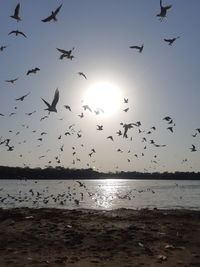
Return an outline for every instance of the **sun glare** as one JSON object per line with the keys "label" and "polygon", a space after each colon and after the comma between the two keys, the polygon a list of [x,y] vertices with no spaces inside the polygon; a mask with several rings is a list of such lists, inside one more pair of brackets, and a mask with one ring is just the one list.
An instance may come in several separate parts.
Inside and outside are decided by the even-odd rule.
{"label": "sun glare", "polygon": [[99,114],[106,115],[111,115],[113,114],[120,109],[121,104],[123,100],[120,89],[116,86],[115,85],[108,82],[101,82],[93,84],[89,87],[85,94],[84,99],[85,104],[89,105],[91,109]]}

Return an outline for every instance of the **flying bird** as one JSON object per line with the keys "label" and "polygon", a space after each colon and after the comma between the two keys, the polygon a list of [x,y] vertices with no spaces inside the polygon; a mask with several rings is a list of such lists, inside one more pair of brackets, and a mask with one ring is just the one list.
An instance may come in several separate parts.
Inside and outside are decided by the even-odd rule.
{"label": "flying bird", "polygon": [[103,131],[103,125],[95,125],[97,126],[97,130],[101,131],[102,129]]}
{"label": "flying bird", "polygon": [[113,141],[114,141],[114,140],[112,136],[108,136],[107,139],[109,139]]}
{"label": "flying bird", "polygon": [[62,6],[62,4],[54,11],[52,11],[51,15],[46,18],[41,20],[43,22],[48,22],[52,20],[55,22],[57,21],[56,15],[57,15],[60,10]]}
{"label": "flying bird", "polygon": [[16,79],[5,80],[5,82],[9,82],[13,84],[15,84],[13,83],[19,79],[20,78],[14,78]]}
{"label": "flying bird", "polygon": [[62,49],[58,48],[55,48],[61,53],[63,54],[59,56],[61,57],[60,58],[58,58],[62,60],[65,56],[66,57],[72,60],[74,56],[72,55],[72,51],[76,48],[73,47],[72,49],[67,51],[67,50]]}
{"label": "flying bird", "polygon": [[192,144],[192,148],[190,148],[191,152],[196,152],[197,151],[195,146]]}
{"label": "flying bird", "polygon": [[20,3],[18,3],[16,7],[13,15],[11,16],[10,17],[17,20],[17,22],[21,21],[21,17],[20,19],[19,15]]}
{"label": "flying bird", "polygon": [[129,48],[133,49],[137,49],[140,54],[143,50],[144,46],[144,44],[140,45],[142,46],[130,46]]}
{"label": "flying bird", "polygon": [[40,71],[40,68],[36,67],[33,69],[31,69],[27,71],[26,75],[28,75],[32,73],[34,73],[34,74],[38,71]]}
{"label": "flying bird", "polygon": [[23,101],[25,97],[27,97],[30,93],[30,92],[26,94],[21,97],[18,98],[14,100],[18,101]]}
{"label": "flying bird", "polygon": [[91,112],[92,112],[91,108],[87,105],[83,105],[82,107],[83,107],[85,111],[88,110]]}
{"label": "flying bird", "polygon": [[27,37],[22,31],[14,30],[10,32],[9,31],[8,35],[15,34],[16,36],[21,35],[25,37],[26,39]]}
{"label": "flying bird", "polygon": [[170,39],[164,39],[165,43],[166,42],[171,46],[174,42],[176,40],[180,38],[180,36],[178,36],[178,37]]}
{"label": "flying bird", "polygon": [[124,103],[128,103],[128,97],[127,100],[125,97],[124,99]]}
{"label": "flying bird", "polygon": [[67,110],[71,111],[71,109],[69,105],[64,105],[64,106]]}
{"label": "flying bird", "polygon": [[6,46],[0,46],[0,51],[2,51],[6,48],[8,47]]}
{"label": "flying bird", "polygon": [[78,72],[79,75],[85,77],[83,78],[87,79],[86,75],[82,72]]}
{"label": "flying bird", "polygon": [[41,98],[46,105],[49,106],[44,110],[48,110],[50,112],[48,113],[53,112],[57,112],[56,106],[58,102],[59,98],[59,93],[58,88],[57,88],[54,95],[54,98],[51,105],[46,101],[42,98]]}
{"label": "flying bird", "polygon": [[162,4],[162,0],[160,0],[160,13],[155,16],[161,17],[160,18],[161,22],[166,16],[168,8],[169,10],[172,6],[173,5],[163,6]]}
{"label": "flying bird", "polygon": [[4,114],[0,113],[0,116],[6,116]]}

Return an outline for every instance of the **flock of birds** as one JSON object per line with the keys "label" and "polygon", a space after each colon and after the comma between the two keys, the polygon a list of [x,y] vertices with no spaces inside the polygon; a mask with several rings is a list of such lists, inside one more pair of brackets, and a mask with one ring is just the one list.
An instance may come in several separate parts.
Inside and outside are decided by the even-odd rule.
{"label": "flock of birds", "polygon": [[[132,128],[137,129],[137,133],[141,135],[141,143],[144,145],[141,153],[134,153],[134,155],[131,150],[126,151],[128,156],[127,161],[132,162],[131,155],[138,159],[145,156],[145,150],[150,146],[155,148],[166,147],[166,144],[160,144],[154,140],[151,136],[153,132],[157,131],[157,127],[153,125],[150,129],[147,130],[143,129],[141,121],[137,121],[135,122],[127,123],[121,122],[119,126],[120,128],[113,134],[106,136],[106,139],[114,142],[116,137],[120,136],[125,139],[133,140],[133,136],[129,137],[128,133]],[[40,118],[40,122],[50,117],[51,112],[57,112],[57,105],[59,101],[59,92],[58,87],[55,91],[54,96],[51,103],[41,97],[41,99],[46,106],[46,110],[49,114]],[[76,124],[74,123],[68,127],[66,131],[57,137],[58,140],[63,140],[64,137],[71,136],[75,136],[78,138],[82,138],[84,132],[80,129],[76,129]],[[87,112],[92,113],[96,115],[103,114],[104,110],[100,107],[93,111],[89,105],[85,104],[80,107],[83,109],[80,114],[76,114],[80,119],[84,118]],[[7,149],[7,151],[13,151],[15,148],[14,141],[9,137],[0,136],[0,145],[4,145]],[[46,166],[62,164],[60,153],[64,151],[64,141],[59,147],[59,154],[54,156],[54,159],[46,161]],[[73,52],[75,48],[73,47],[72,49],[68,50],[56,48],[60,54],[59,59],[62,60],[65,58],[71,60],[74,58]],[[52,11],[50,15],[41,20],[44,24],[52,21],[57,22],[57,16],[62,7],[62,3],[55,11]],[[167,123],[166,129],[173,135],[176,124],[170,115],[161,119]],[[173,7],[170,5],[164,6],[161,0],[160,1],[160,13],[156,15],[158,16],[160,21],[166,18],[168,10]],[[80,148],[76,148],[72,145],[72,164],[74,165],[82,160],[77,156]],[[9,17],[19,22],[22,20],[20,16],[20,3],[14,8],[14,14]],[[21,31],[17,30],[13,30],[7,34],[9,35],[13,34],[17,35],[21,35],[27,39],[27,35]],[[26,75],[35,74],[40,71],[40,67],[36,67],[27,71]],[[140,46],[136,45],[130,46],[131,49],[136,49],[141,54],[144,48],[144,43]],[[23,101],[30,96],[31,92],[29,92],[15,99],[17,101]],[[151,164],[159,164],[159,155],[156,153],[151,160]],[[180,36],[169,39],[165,39],[163,40],[171,46]],[[96,154],[96,149],[93,146],[88,152],[89,159]],[[37,141],[42,142],[44,137],[49,132],[43,131],[37,139]],[[18,81],[19,77],[5,80],[6,83],[14,84]],[[96,124],[96,131],[104,131],[104,125],[100,124]],[[196,128],[192,136],[194,139],[200,132],[200,128]],[[193,144],[188,149],[192,152],[196,152],[198,148]],[[68,112],[73,112],[70,105],[64,105],[64,107]],[[77,74],[81,76],[86,80],[89,78],[82,72],[77,72]],[[47,150],[45,154],[39,156],[39,159],[47,158],[49,150]],[[129,105],[129,99],[127,98],[122,99],[124,105]],[[91,167],[95,164],[95,160],[87,163],[87,167]],[[37,110],[24,113],[28,116],[32,116]],[[116,151],[123,154],[123,148],[117,146]],[[16,115],[17,105],[14,112],[10,112],[9,117]],[[5,44],[0,47],[1,52],[8,47]],[[129,112],[129,107],[127,107],[121,111],[125,113]],[[30,125],[22,124],[21,126],[28,129]],[[181,163],[185,163],[189,161],[186,157]],[[19,144],[26,143],[27,139],[18,143]],[[38,132],[38,130],[32,130],[32,134]],[[1,117],[7,116],[3,113],[0,113]],[[14,134],[16,135],[20,135],[20,130]],[[14,132],[13,130],[9,130],[9,134]],[[20,152],[19,157],[24,157]],[[83,142],[80,147],[84,147]],[[143,171],[148,171],[145,167]],[[115,168],[118,169],[118,164]],[[39,143],[38,147],[41,147]],[[27,164],[23,165],[27,167]]]}

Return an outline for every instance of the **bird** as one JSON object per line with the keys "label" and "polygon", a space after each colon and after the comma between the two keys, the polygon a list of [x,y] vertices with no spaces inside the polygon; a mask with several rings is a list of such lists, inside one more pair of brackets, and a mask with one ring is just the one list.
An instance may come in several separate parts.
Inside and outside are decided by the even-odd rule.
{"label": "bird", "polygon": [[127,138],[128,136],[127,135],[128,129],[129,129],[133,128],[133,124],[131,123],[127,124],[123,124],[124,131],[123,138]]}
{"label": "bird", "polygon": [[50,112],[48,113],[53,112],[57,112],[56,106],[58,102],[59,98],[59,92],[58,87],[55,92],[53,100],[51,105],[46,101],[42,98],[40,98],[44,101],[43,102],[49,107],[44,110],[48,110]]}
{"label": "bird", "polygon": [[0,46],[0,51],[2,51],[6,48],[8,47],[6,46]]}
{"label": "bird", "polygon": [[169,9],[173,6],[171,5],[163,6],[162,4],[162,0],[160,0],[160,13],[155,16],[161,17],[160,18],[161,22],[166,16],[168,8]]}
{"label": "bird", "polygon": [[9,82],[13,84],[15,83],[13,82],[15,82],[20,78],[14,78],[16,79],[5,80],[5,82]]}
{"label": "bird", "polygon": [[124,99],[124,103],[128,103],[128,97],[127,100],[125,97]]}
{"label": "bird", "polygon": [[92,112],[91,108],[87,105],[83,105],[82,107],[83,107],[85,111],[88,110],[91,112]]}
{"label": "bird", "polygon": [[32,111],[34,112],[25,113],[25,115],[31,116],[33,113],[36,113],[36,110]]}
{"label": "bird", "polygon": [[71,107],[68,105],[64,105],[64,106],[67,110],[71,111]]}
{"label": "bird", "polygon": [[30,93],[30,92],[14,100],[19,101],[23,101],[25,97],[27,97]]}
{"label": "bird", "polygon": [[197,151],[195,146],[192,144],[192,148],[190,148],[191,152],[196,152]]}
{"label": "bird", "polygon": [[165,43],[166,42],[171,46],[175,40],[179,39],[181,37],[179,36],[171,39],[164,39]]}
{"label": "bird", "polygon": [[56,49],[61,53],[63,54],[61,55],[60,56],[61,61],[64,57],[66,57],[72,60],[74,56],[72,55],[71,55],[73,50],[76,48],[73,47],[72,49],[68,50],[68,51],[63,49],[57,48]]}
{"label": "bird", "polygon": [[168,121],[172,120],[171,117],[167,116],[162,119]]}
{"label": "bird", "polygon": [[40,121],[44,120],[45,119],[49,117],[47,116],[45,116],[41,118]]}
{"label": "bird", "polygon": [[97,126],[97,130],[101,131],[102,129],[103,131],[103,125],[95,125]]}
{"label": "bird", "polygon": [[0,116],[6,116],[4,114],[0,113]]}
{"label": "bird", "polygon": [[17,20],[17,22],[21,21],[21,17],[20,19],[19,15],[20,3],[18,3],[15,9],[14,14],[10,16],[12,18]]}
{"label": "bird", "polygon": [[32,73],[34,73],[34,74],[38,71],[40,71],[40,68],[36,67],[33,69],[31,69],[27,71],[26,75],[28,75]]}
{"label": "bird", "polygon": [[200,133],[200,128],[195,129]]}
{"label": "bird", "polygon": [[84,116],[83,112],[81,112],[81,114],[77,115],[81,118],[85,117]]}
{"label": "bird", "polygon": [[54,11],[52,11],[51,15],[46,18],[41,20],[43,22],[48,22],[52,20],[55,22],[57,21],[56,15],[57,15],[60,10],[62,6],[62,4]]}
{"label": "bird", "polygon": [[14,30],[10,32],[9,31],[8,35],[15,34],[17,37],[17,35],[21,35],[25,37],[26,39],[27,37],[22,31]]}
{"label": "bird", "polygon": [[173,127],[169,127],[166,129],[170,130],[173,134]]}
{"label": "bird", "polygon": [[127,108],[122,111],[126,112],[130,109],[128,108]]}
{"label": "bird", "polygon": [[85,77],[83,78],[87,79],[86,75],[82,72],[78,72],[79,75]]}
{"label": "bird", "polygon": [[109,139],[113,141],[114,141],[114,140],[112,136],[108,136],[107,139]]}
{"label": "bird", "polygon": [[138,49],[138,52],[141,53],[143,51],[144,45],[143,43],[141,46],[131,46],[128,48],[134,49]]}

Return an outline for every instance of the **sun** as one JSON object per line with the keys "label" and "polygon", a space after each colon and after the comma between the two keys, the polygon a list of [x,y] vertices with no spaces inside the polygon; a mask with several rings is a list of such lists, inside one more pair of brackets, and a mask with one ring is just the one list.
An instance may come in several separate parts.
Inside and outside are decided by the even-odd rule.
{"label": "sun", "polygon": [[121,91],[118,86],[115,85],[109,82],[97,82],[99,83],[92,84],[87,90],[84,96],[84,103],[90,106],[91,109],[98,114],[109,116],[112,115],[117,112],[120,108],[122,101],[122,96]]}

